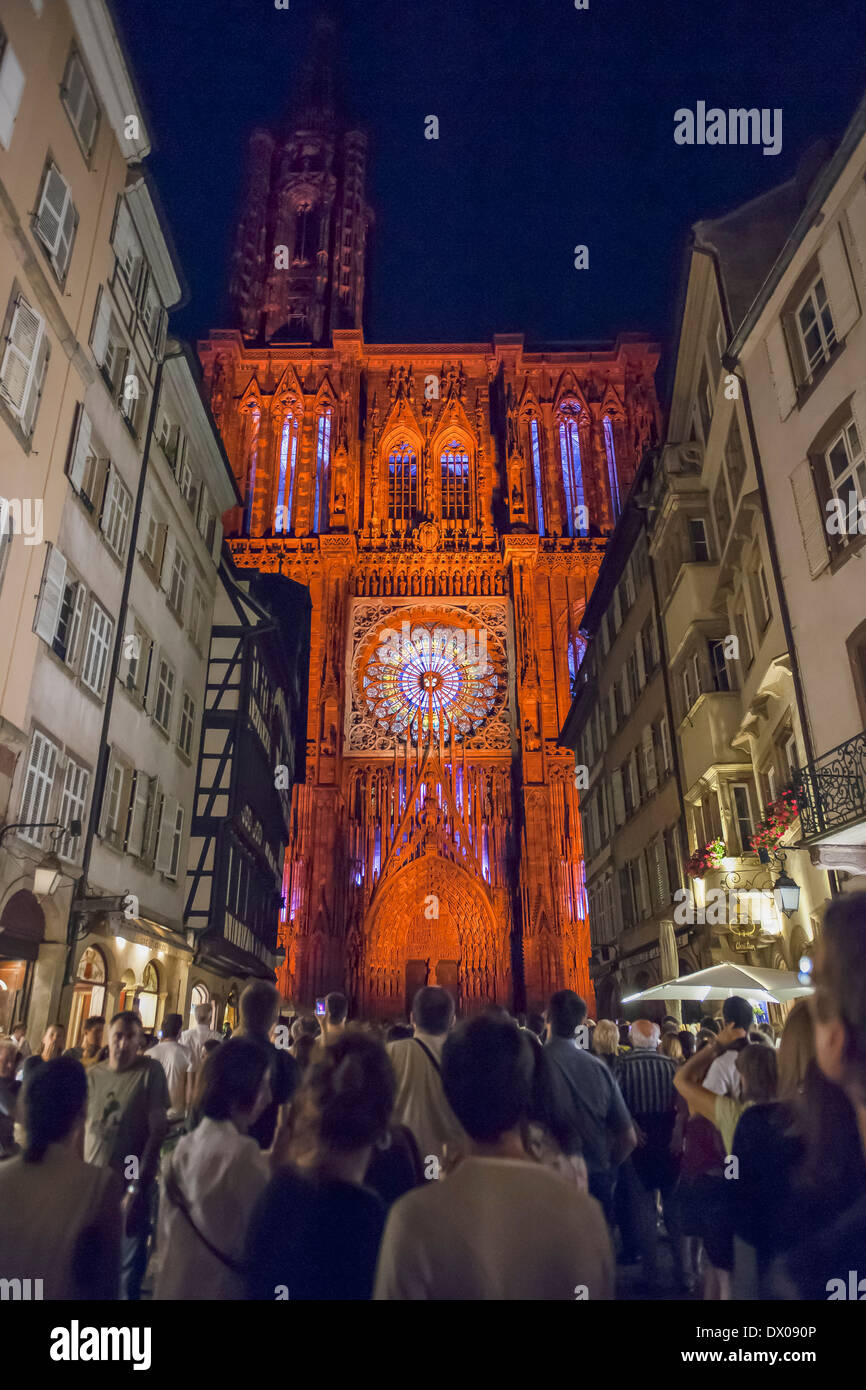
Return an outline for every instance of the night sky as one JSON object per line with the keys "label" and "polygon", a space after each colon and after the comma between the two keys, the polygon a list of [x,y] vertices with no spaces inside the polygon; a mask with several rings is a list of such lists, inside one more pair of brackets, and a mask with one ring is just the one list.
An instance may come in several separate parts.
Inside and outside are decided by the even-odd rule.
{"label": "night sky", "polygon": [[[371,137],[370,199],[376,212],[367,341],[487,340],[494,332],[524,332],[528,344],[608,340],[621,330],[646,331],[670,343],[675,327],[683,251],[693,221],[720,214],[792,176],[805,149],[816,137],[838,140],[866,86],[866,8],[861,0],[780,4],[765,0],[590,0],[589,11],[576,11],[572,0],[351,0],[342,6],[342,61],[347,112]],[[240,203],[246,138],[255,124],[277,126],[287,113],[319,0],[290,0],[290,10],[275,10],[273,0],[113,0],[150,123],[154,147],[150,160],[190,288],[190,302],[173,316],[172,328],[194,340],[211,327],[231,327],[225,304],[230,251]],[[680,147],[673,142],[675,109],[708,105],[783,108],[783,149],[775,158],[754,147]],[[573,247],[587,244],[591,268],[575,271]],[[439,116],[439,142],[424,140],[424,117]]]}

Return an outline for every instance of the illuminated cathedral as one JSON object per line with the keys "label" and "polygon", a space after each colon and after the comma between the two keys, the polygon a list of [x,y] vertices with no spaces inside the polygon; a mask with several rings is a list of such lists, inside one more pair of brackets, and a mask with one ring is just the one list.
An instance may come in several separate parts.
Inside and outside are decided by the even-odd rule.
{"label": "illuminated cathedral", "polygon": [[556,988],[572,987],[590,999],[590,947],[573,754],[557,745],[582,651],[581,618],[611,532],[643,450],[657,441],[656,345],[627,334],[605,348],[527,349],[521,334],[496,335],[490,342],[368,343],[361,322],[373,216],[365,200],[367,138],[338,116],[332,63],[334,27],[320,20],[291,121],[281,134],[255,130],[230,282],[237,327],[214,332],[199,345],[207,392],[246,505],[224,517],[236,565],[286,575],[308,587],[313,601],[305,783],[295,786],[281,928],[286,957],[278,980],[286,1000],[305,1007],[332,988],[345,990],[358,1017],[399,1018],[419,985],[438,982],[453,991],[462,1015],[495,1001],[517,1009],[538,1007]]}

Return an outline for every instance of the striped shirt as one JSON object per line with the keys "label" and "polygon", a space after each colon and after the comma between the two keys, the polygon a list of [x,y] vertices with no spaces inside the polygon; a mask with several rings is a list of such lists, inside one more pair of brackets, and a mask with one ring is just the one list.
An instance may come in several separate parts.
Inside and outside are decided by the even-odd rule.
{"label": "striped shirt", "polygon": [[616,1060],[615,1075],[628,1109],[638,1121],[644,1116],[665,1114],[674,1110],[676,1093],[672,1082],[676,1069],[674,1061],[655,1050],[636,1048]]}

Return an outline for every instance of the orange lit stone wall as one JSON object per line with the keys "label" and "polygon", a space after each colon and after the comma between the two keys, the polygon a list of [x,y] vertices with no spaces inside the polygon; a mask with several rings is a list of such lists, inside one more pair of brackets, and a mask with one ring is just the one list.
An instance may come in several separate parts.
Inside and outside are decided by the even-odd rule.
{"label": "orange lit stone wall", "polygon": [[[408,997],[425,981],[451,987],[464,1014],[492,1001],[532,1009],[565,985],[592,999],[579,818],[571,753],[556,744],[570,701],[569,644],[577,651],[579,626],[614,519],[603,421],[615,448],[620,494],[624,498],[641,452],[657,437],[656,346],[627,336],[607,350],[528,353],[520,336],[497,337],[492,344],[378,345],[365,343],[360,328],[333,332],[331,347],[249,346],[236,331],[216,332],[199,346],[209,400],[242,493],[252,502],[223,519],[237,565],[287,575],[310,588],[313,606],[305,785],[295,787],[281,988],[288,1001],[307,1006],[332,987],[346,990],[358,1015],[405,1017]],[[485,634],[495,690],[490,716],[465,737],[392,737],[374,715],[368,694],[379,634],[407,622],[413,632],[435,622]],[[560,421],[576,417],[590,538],[568,536],[560,454]],[[451,447],[469,456],[467,514],[456,520],[443,515],[441,455]],[[389,458],[402,448],[417,459],[411,515],[396,521],[389,506]],[[296,473],[283,486],[287,535],[276,526],[286,417],[297,423]],[[317,454],[322,412],[330,412],[329,465],[319,482],[319,529],[315,525]],[[536,420],[545,535],[539,534],[530,421]]]}

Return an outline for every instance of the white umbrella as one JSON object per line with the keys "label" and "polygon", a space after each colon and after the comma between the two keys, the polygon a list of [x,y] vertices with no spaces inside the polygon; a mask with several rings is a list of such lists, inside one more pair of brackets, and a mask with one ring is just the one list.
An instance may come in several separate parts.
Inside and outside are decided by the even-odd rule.
{"label": "white umbrella", "polygon": [[734,962],[724,962],[666,982],[623,999],[622,1003],[665,999],[702,1001],[706,999],[724,999],[734,996],[765,1002],[780,1003],[811,994],[814,988],[809,984],[803,984],[797,973],[739,964]]}

